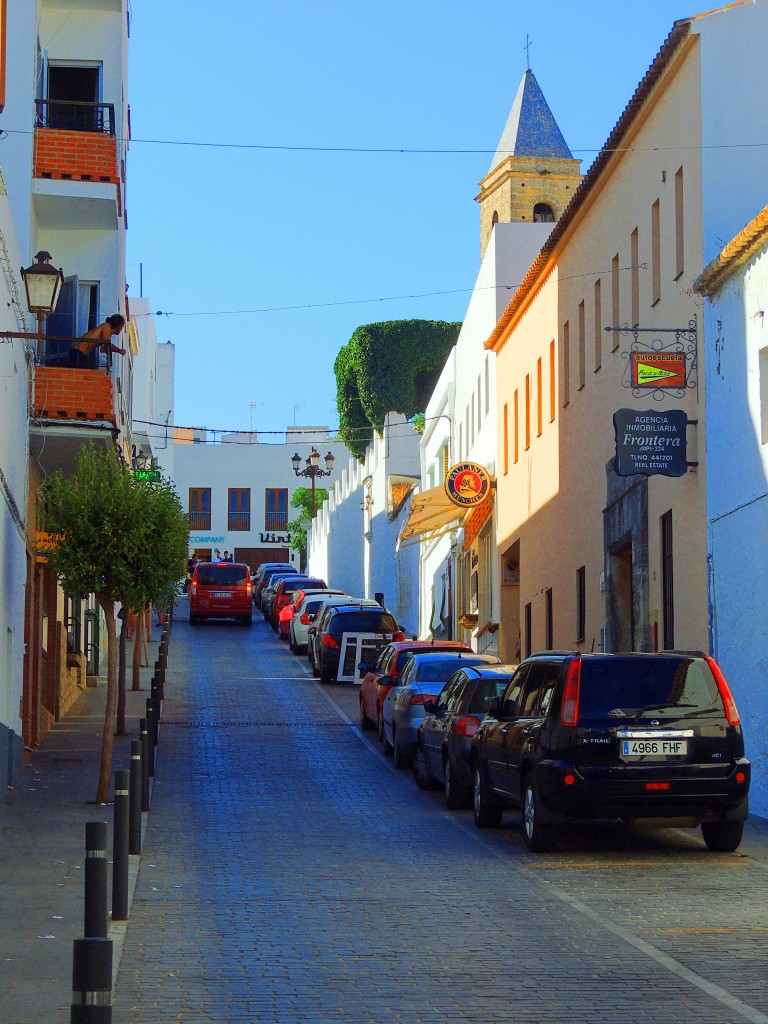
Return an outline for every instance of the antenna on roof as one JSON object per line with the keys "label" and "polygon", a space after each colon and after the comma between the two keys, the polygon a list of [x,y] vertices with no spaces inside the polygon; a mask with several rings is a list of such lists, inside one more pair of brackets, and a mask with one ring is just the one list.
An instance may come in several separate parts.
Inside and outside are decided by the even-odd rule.
{"label": "antenna on roof", "polygon": [[530,69],[530,65],[529,52],[531,44],[530,39],[528,34],[526,34],[526,42],[525,46],[526,54],[526,70],[529,71]]}

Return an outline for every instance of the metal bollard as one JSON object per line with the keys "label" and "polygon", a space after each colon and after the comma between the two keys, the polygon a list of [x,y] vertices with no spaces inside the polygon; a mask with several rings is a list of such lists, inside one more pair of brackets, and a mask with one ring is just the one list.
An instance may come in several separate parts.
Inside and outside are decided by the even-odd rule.
{"label": "metal bollard", "polygon": [[117,770],[114,774],[115,783],[114,788],[113,862],[112,875],[112,920],[125,920],[128,916],[128,878],[129,856],[129,808],[130,792],[129,785],[130,773],[126,770]]}
{"label": "metal bollard", "polygon": [[142,839],[141,834],[142,792],[143,792],[141,741],[135,739],[131,741],[130,766],[128,850],[129,854],[141,854]]}
{"label": "metal bollard", "polygon": [[108,933],[107,890],[108,865],[107,856],[107,823],[93,821],[86,823],[84,886],[84,937],[89,938],[105,938]]}
{"label": "metal bollard", "polygon": [[155,769],[155,731],[154,708],[154,701],[150,698],[146,698],[146,705],[147,744],[146,749],[148,756],[148,768],[150,777],[154,777]]}
{"label": "metal bollard", "polygon": [[113,947],[112,940],[107,938],[85,938],[73,940],[72,998],[70,1024],[112,1024],[112,971]]}
{"label": "metal bollard", "polygon": [[141,718],[140,723],[141,767],[141,776],[142,780],[141,789],[141,809],[143,813],[149,810],[150,802],[149,773],[150,762],[152,758],[152,751],[149,739],[149,727],[146,718]]}

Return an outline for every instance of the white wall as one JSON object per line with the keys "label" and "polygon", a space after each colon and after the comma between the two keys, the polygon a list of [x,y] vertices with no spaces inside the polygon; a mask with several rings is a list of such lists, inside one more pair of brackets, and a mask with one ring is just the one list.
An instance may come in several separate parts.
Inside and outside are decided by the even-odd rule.
{"label": "white wall", "polygon": [[768,635],[763,627],[768,601],[768,378],[768,324],[762,311],[768,300],[768,246],[730,279],[705,310],[707,334],[713,341],[706,368],[707,416],[709,554],[710,562],[710,611],[712,650],[734,694],[741,715],[748,757],[753,763],[750,810],[768,817],[768,692],[764,683],[768,672]]}
{"label": "white wall", "polygon": [[[20,707],[23,683],[24,611],[26,568],[25,528],[27,516],[28,462],[27,403],[29,380],[28,343],[21,340],[0,341],[0,787],[4,783],[7,765],[12,764],[13,769],[7,780],[9,784],[22,765],[23,752]],[[16,270],[21,264],[20,248],[11,214],[11,207],[0,176],[0,330],[21,331],[28,329],[19,297],[23,292],[23,284]]]}
{"label": "white wall", "polygon": [[132,408],[133,442],[144,450],[148,449],[159,464],[164,474],[173,480],[173,433],[175,348],[170,342],[158,346],[154,317],[150,301],[144,297],[132,297],[127,301],[139,341],[139,351],[132,363]]}

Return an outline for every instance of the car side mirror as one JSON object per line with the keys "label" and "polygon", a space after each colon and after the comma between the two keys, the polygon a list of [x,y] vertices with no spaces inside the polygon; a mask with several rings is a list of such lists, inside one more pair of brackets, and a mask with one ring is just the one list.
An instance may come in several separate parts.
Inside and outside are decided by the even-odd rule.
{"label": "car side mirror", "polygon": [[497,716],[501,707],[501,697],[493,697],[490,701],[487,710],[486,714],[493,717]]}
{"label": "car side mirror", "polygon": [[432,698],[426,698],[423,702],[424,711],[427,713],[433,713],[436,711],[437,707],[436,701]]}
{"label": "car side mirror", "polygon": [[378,678],[378,683],[382,685],[391,687],[397,685],[396,681],[392,677],[388,675],[383,675]]}
{"label": "car side mirror", "polygon": [[370,667],[368,663],[362,662],[357,665],[358,671],[366,673],[370,671]]}
{"label": "car side mirror", "polygon": [[309,636],[315,636],[316,634],[316,628],[313,626],[309,626],[307,632]]}

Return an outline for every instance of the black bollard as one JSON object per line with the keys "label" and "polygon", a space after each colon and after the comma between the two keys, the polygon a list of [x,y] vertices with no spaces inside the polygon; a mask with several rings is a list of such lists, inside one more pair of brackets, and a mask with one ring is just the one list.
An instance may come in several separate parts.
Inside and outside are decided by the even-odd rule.
{"label": "black bollard", "polygon": [[141,834],[142,792],[142,767],[141,740],[133,740],[131,742],[130,765],[128,850],[129,854],[140,854],[142,841]]}
{"label": "black bollard", "polygon": [[143,813],[149,810],[150,802],[150,794],[149,781],[150,773],[149,769],[152,756],[152,751],[149,739],[149,729],[147,719],[143,717],[140,721],[141,768],[142,778],[141,795],[141,809]]}
{"label": "black bollard", "polygon": [[85,938],[74,940],[73,948],[72,997],[70,1024],[112,1024],[112,969],[113,949],[112,940],[107,938]]}
{"label": "black bollard", "polygon": [[107,890],[108,867],[107,854],[107,823],[93,821],[86,823],[84,887],[84,937],[89,938],[106,938],[108,933]]}
{"label": "black bollard", "polygon": [[147,748],[149,776],[154,778],[155,768],[155,730],[156,726],[154,716],[154,703],[151,698],[147,698],[146,703]]}
{"label": "black bollard", "polygon": [[113,857],[112,880],[112,920],[125,920],[128,916],[128,877],[129,855],[129,812],[130,792],[129,785],[130,773],[126,770],[119,770],[114,773],[115,785],[114,794]]}

